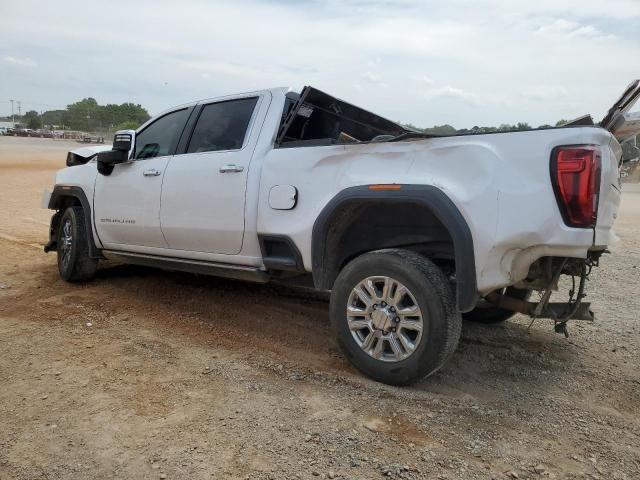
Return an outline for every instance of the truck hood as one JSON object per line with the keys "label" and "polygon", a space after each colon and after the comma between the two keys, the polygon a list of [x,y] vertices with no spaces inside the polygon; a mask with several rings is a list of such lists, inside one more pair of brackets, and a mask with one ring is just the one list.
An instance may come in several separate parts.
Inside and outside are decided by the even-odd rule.
{"label": "truck hood", "polygon": [[85,164],[95,157],[99,152],[110,150],[113,148],[109,145],[100,145],[96,146],[91,146],[83,147],[72,150],[68,152],[66,162],[67,166],[73,166]]}

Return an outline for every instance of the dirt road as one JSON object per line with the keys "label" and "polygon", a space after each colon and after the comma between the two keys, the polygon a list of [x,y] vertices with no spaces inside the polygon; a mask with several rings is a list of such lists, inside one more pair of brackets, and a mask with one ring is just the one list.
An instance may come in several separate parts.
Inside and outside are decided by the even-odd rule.
{"label": "dirt road", "polygon": [[34,244],[45,242],[49,213],[39,209],[41,190],[50,186],[69,146],[49,140],[0,137],[0,412],[0,479],[182,478],[197,479],[228,478],[272,479],[317,478],[432,478],[437,479],[548,478],[640,479],[640,340],[638,278],[640,259],[640,187],[625,184],[624,202],[617,227],[621,239],[591,278],[588,297],[599,317],[595,324],[571,324],[569,340],[553,332],[550,323],[538,320],[530,329],[522,316],[496,327],[464,324],[462,341],[453,359],[435,376],[411,388],[392,388],[369,381],[353,370],[339,354],[329,333],[327,305],[280,288],[131,267],[103,265],[96,280],[84,285],[69,285],[58,279],[54,254],[46,255]]}

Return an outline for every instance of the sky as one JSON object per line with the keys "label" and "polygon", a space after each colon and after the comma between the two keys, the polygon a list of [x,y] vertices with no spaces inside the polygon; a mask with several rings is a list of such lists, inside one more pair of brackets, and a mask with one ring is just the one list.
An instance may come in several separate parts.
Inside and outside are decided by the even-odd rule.
{"label": "sky", "polygon": [[591,113],[598,121],[632,79],[640,77],[640,0],[359,0],[107,1],[66,0],[62,2],[0,0],[0,115],[10,114],[10,99],[22,101],[22,111],[56,109],[91,95],[101,104],[129,102],[142,104],[152,115],[174,105],[200,99],[285,85],[297,90],[308,84],[393,120],[424,127],[447,124],[460,128],[527,122],[534,126]]}

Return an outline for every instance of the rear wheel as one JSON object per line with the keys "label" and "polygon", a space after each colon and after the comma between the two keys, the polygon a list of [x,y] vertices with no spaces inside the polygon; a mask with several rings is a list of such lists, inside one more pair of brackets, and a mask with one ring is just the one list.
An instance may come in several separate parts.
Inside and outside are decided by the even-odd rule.
{"label": "rear wheel", "polygon": [[339,345],[347,357],[358,369],[375,380],[392,385],[402,385],[412,383],[435,372],[446,362],[457,346],[461,329],[461,318],[456,309],[454,292],[447,278],[441,270],[427,258],[410,251],[395,249],[389,249],[367,253],[351,261],[340,273],[334,285],[331,297],[331,320]]}
{"label": "rear wheel", "polygon": [[[516,312],[497,307],[484,299],[481,299],[475,309],[462,315],[465,320],[487,324],[494,324],[503,322],[514,316]],[[531,292],[525,289],[518,289],[514,287],[508,287],[497,292],[502,295],[525,301],[529,299]]]}
{"label": "rear wheel", "polygon": [[57,257],[58,269],[61,277],[65,280],[71,282],[76,282],[85,281],[93,278],[97,269],[97,260],[89,256],[89,244],[88,233],[86,229],[84,213],[82,207],[74,206],[66,209],[61,218],[58,230],[57,245]]}

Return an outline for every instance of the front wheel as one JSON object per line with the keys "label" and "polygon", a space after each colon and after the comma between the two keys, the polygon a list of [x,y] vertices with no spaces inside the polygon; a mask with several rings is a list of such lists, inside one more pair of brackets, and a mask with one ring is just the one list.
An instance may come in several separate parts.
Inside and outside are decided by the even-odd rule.
{"label": "front wheel", "polygon": [[94,277],[97,267],[97,260],[89,256],[89,241],[84,214],[82,207],[74,206],[66,209],[61,218],[58,230],[57,245],[57,259],[59,274],[65,281],[74,282],[86,281]]}
{"label": "front wheel", "polygon": [[339,345],[344,353],[355,366],[369,377],[381,382],[394,385],[403,385],[412,383],[434,373],[442,366],[455,350],[461,333],[461,317],[456,308],[454,292],[445,274],[430,260],[411,251],[396,249],[389,249],[366,253],[347,264],[337,277],[331,295],[331,320]]}

